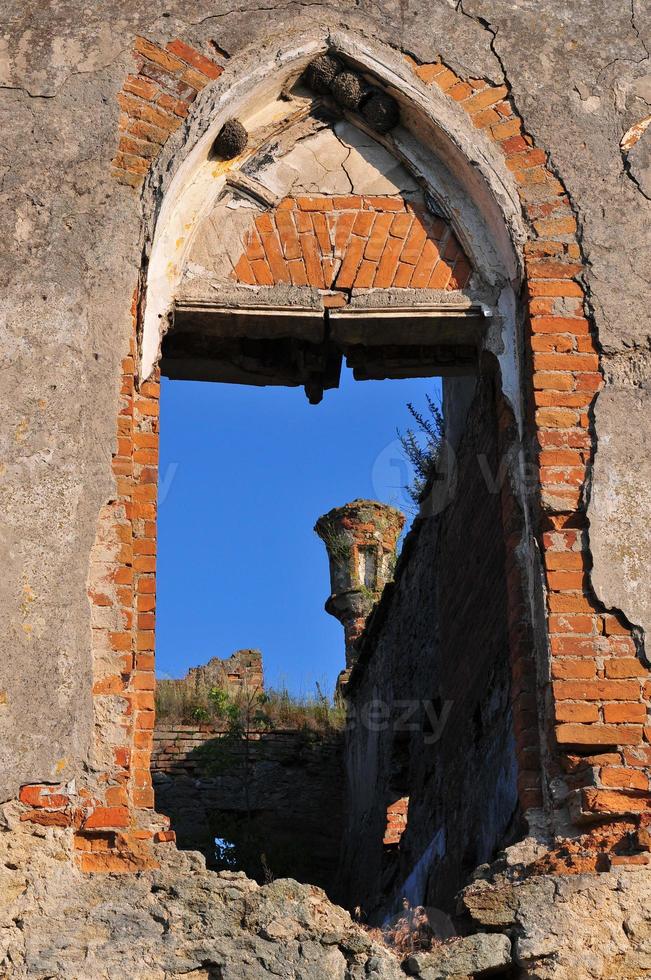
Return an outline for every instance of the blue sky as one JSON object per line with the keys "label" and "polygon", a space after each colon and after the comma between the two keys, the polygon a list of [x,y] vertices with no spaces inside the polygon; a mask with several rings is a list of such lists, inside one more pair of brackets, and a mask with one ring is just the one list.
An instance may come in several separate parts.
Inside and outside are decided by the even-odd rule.
{"label": "blue sky", "polygon": [[343,628],[322,609],[330,588],[325,548],[312,529],[319,515],[358,496],[379,499],[405,509],[408,501],[402,489],[410,476],[395,434],[411,425],[407,401],[424,410],[426,393],[439,394],[438,379],[355,383],[345,369],[339,389],[325,392],[321,405],[310,406],[302,390],[162,380],[157,629],[157,667],[159,676],[183,676],[189,667],[204,663],[213,656],[226,657],[239,648],[256,647],[262,649],[267,686],[285,684],[294,694],[312,694],[316,681],[330,693],[344,661]]}

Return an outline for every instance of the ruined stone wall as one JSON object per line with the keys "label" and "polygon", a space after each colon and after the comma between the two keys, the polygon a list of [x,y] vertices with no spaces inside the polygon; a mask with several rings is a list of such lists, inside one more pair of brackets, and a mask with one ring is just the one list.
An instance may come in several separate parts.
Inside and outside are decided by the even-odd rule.
{"label": "ruined stone wall", "polygon": [[[345,693],[351,716],[346,748],[348,779],[348,820],[342,867],[351,906],[361,905],[370,916],[398,909],[405,894],[411,903],[446,907],[476,865],[490,860],[510,829],[517,825],[517,773],[511,697],[505,554],[498,481],[498,429],[492,384],[488,380],[477,390],[456,455],[456,471],[449,504],[443,496],[434,513],[416,520],[398,564],[395,584],[388,587],[360,642],[359,658]],[[411,874],[420,863],[422,870],[419,882]]]}
{"label": "ruined stone wall", "polygon": [[[497,0],[470,0],[455,10],[444,1],[397,7],[389,1],[351,12],[347,4],[228,9],[204,3],[139,6],[107,1],[92,7],[9,4],[2,59],[3,137],[0,160],[3,249],[0,270],[5,293],[2,440],[3,576],[1,590],[2,632],[10,646],[0,688],[3,799],[15,797],[22,785],[28,823],[57,823],[71,830],[96,819],[96,847],[123,828],[145,833],[151,796],[147,762],[152,723],[155,469],[146,459],[155,452],[156,375],[142,388],[138,365],[145,260],[162,206],[162,192],[218,102],[237,92],[246,68],[282,44],[329,46],[344,26],[361,45],[384,43],[382,59],[399,65],[405,88],[455,118],[456,134],[477,168],[501,155],[490,186],[496,198],[517,200],[522,215],[507,228],[526,265],[532,334],[516,338],[534,372],[537,410],[527,431],[540,444],[539,497],[546,516],[530,532],[529,547],[546,555],[551,635],[538,638],[544,748],[554,748],[551,726],[569,754],[546,771],[545,800],[561,808],[570,801],[576,820],[628,816],[649,807],[648,667],[642,643],[649,620],[648,424],[648,236],[648,199],[649,11],[636,2],[569,5],[562,0],[516,9]],[[522,721],[532,714],[532,690],[523,691]],[[556,686],[548,690],[553,657]]]}
{"label": "ruined stone wall", "polygon": [[190,700],[198,694],[203,694],[213,688],[219,688],[234,696],[243,690],[254,691],[262,691],[264,687],[263,669],[261,652],[257,650],[239,650],[227,658],[213,657],[205,664],[190,669],[184,678],[158,680],[158,692],[164,696],[166,689]]}
{"label": "ruined stone wall", "polygon": [[[89,980],[128,976],[134,980],[150,980],[152,973],[168,980],[191,976],[192,980],[265,980],[269,977],[308,980],[403,980],[407,971],[396,954],[351,920],[349,913],[330,904],[319,889],[283,879],[261,886],[239,874],[206,872],[199,855],[176,850],[169,844],[156,846],[161,868],[133,876],[84,875],[61,859],[65,832],[54,830],[42,837],[25,834],[24,826],[0,837],[5,922],[2,938],[2,967],[10,978],[53,976]],[[519,880],[517,862],[525,856],[519,853],[504,874],[479,881],[462,900],[472,935],[409,957],[408,975],[424,980],[443,975],[484,977],[508,970],[522,980],[638,980],[651,972],[650,931],[651,886],[647,871],[631,871],[571,877],[539,875]],[[28,880],[32,876],[40,883],[36,890]]]}
{"label": "ruined stone wall", "polygon": [[[643,648],[650,621],[649,560],[649,221],[650,10],[638,0],[568,4],[565,0],[519,5],[493,0],[361,3],[233,5],[192,2],[34,4],[9,1],[2,13],[0,191],[3,368],[0,381],[1,629],[7,648],[0,670],[0,799],[9,801],[2,813],[3,969],[8,975],[143,976],[143,962],[170,978],[193,971],[200,977],[299,972],[306,976],[395,976],[399,970],[333,910],[320,910],[309,888],[283,908],[284,886],[258,891],[208,875],[173,850],[152,814],[149,760],[152,725],[157,375],[143,388],[139,365],[146,260],[169,181],[215,111],[237,103],[247,69],[276,70],[278,48],[317,51],[340,42],[396,68],[406,92],[434,105],[436,118],[454,121],[455,146],[479,175],[493,167],[488,193],[519,204],[502,230],[526,264],[531,329],[511,338],[533,372],[537,406],[522,434],[541,449],[535,474],[537,516],[526,544],[545,557],[548,616],[537,636],[538,679],[533,684],[526,617],[510,616],[511,654],[519,690],[513,711],[520,752],[528,755],[538,783],[543,769],[531,733],[545,752],[544,785],[521,787],[521,799],[555,808],[561,831],[568,801],[575,821],[620,820],[613,862],[647,859],[627,849],[637,830],[633,816],[649,807],[648,663]],[[543,860],[524,909],[497,911],[497,922],[514,933],[513,955],[525,976],[636,977],[649,973],[648,870],[560,880]],[[74,847],[84,869],[136,870],[158,861],[164,866],[126,881],[86,875],[70,860]],[[576,844],[557,856],[562,871],[576,870]],[[533,561],[528,585],[545,591]],[[515,660],[513,639],[520,635],[522,656]],[[551,727],[568,751],[558,754]],[[506,538],[513,556],[521,538]]]}
{"label": "ruined stone wall", "polygon": [[212,658],[207,664],[192,668],[188,671],[187,680],[189,685],[202,686],[223,686],[235,691],[246,687],[252,691],[263,690],[264,685],[263,678],[262,656],[259,650],[238,650],[228,658]]}
{"label": "ruined stone wall", "polygon": [[255,840],[246,848],[246,872],[264,880],[265,866],[274,877],[290,877],[325,888],[331,899],[335,894],[335,876],[338,865],[343,825],[343,773],[342,740],[339,734],[325,735],[303,731],[275,731],[250,733],[246,745],[208,727],[165,723],[155,728],[152,768],[156,810],[170,818],[179,847],[202,851],[210,867],[215,865],[215,836],[244,843],[247,832],[247,813],[251,816],[250,831]]}

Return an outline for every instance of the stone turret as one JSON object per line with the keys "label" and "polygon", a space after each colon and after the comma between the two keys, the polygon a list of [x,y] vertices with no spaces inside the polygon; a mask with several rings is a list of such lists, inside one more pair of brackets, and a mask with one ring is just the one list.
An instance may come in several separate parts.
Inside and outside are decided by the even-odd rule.
{"label": "stone turret", "polygon": [[343,688],[356,658],[355,645],[364,628],[368,616],[387,582],[392,579],[395,564],[397,542],[405,521],[404,515],[396,509],[376,501],[358,499],[332,510],[318,519],[314,529],[326,546],[330,564],[331,593],[324,608],[343,624],[345,636],[346,668],[339,677],[338,688]]}

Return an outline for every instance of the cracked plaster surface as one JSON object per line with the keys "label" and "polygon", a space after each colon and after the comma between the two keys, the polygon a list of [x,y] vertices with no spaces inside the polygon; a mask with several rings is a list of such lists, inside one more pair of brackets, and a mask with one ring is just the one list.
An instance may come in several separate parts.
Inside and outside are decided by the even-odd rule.
{"label": "cracked plaster surface", "polygon": [[[596,457],[589,515],[592,525],[600,531],[592,534],[592,547],[595,564],[592,577],[597,593],[612,606],[626,610],[635,609],[634,623],[651,636],[651,597],[648,585],[648,573],[651,554],[651,523],[638,520],[640,500],[646,507],[651,499],[651,427],[649,423],[649,389],[635,388],[607,388],[598,399],[596,409],[596,428],[601,435],[599,450]],[[647,642],[647,658],[651,651]]]}
{"label": "cracked plaster surface", "polygon": [[372,138],[344,120],[300,141],[284,156],[261,168],[256,175],[257,179],[280,197],[301,194],[348,194],[391,195],[401,192],[410,193],[418,191],[417,184],[398,161]]}
{"label": "cracked plaster surface", "polygon": [[[110,179],[110,162],[116,146],[118,111],[115,97],[133,64],[130,52],[138,32],[162,44],[178,36],[225,64],[249,45],[272,46],[278,37],[343,26],[387,42],[427,63],[440,57],[462,76],[507,82],[530,135],[547,151],[571,194],[588,267],[589,302],[604,351],[604,367],[615,364],[608,401],[601,395],[595,418],[599,446],[626,439],[626,401],[634,387],[641,419],[648,419],[650,313],[648,283],[651,254],[649,204],[638,174],[648,137],[627,165],[619,146],[624,134],[649,113],[651,86],[651,7],[637,0],[587,3],[463,0],[462,6],[440,0],[365,0],[353,8],[348,2],[263,4],[173,0],[134,5],[125,0],[28,2],[11,1],[4,7],[0,37],[0,219],[3,237],[0,274],[5,299],[0,315],[3,415],[0,424],[0,504],[2,508],[0,622],[6,646],[0,688],[6,695],[0,706],[0,795],[12,796],[19,782],[74,776],[87,754],[91,728],[86,572],[98,511],[113,491],[108,462],[114,446],[119,364],[130,333],[130,303],[138,269],[140,222],[135,193]],[[638,622],[639,596],[616,556],[598,558],[597,579],[603,598],[616,594],[630,621]],[[647,501],[630,498],[622,533],[639,541],[648,522]],[[613,515],[596,503],[591,508],[591,539],[599,556]],[[627,458],[603,457],[628,470],[642,467],[639,444],[633,442]],[[596,469],[594,500],[599,501],[600,470]]]}
{"label": "cracked plaster surface", "polygon": [[[262,166],[258,165],[255,156],[247,165],[247,173],[278,197],[317,194],[394,195],[399,193],[409,197],[421,197],[418,185],[396,158],[369,136],[347,122],[340,121],[300,140],[285,153],[270,162],[262,154]],[[228,280],[243,252],[245,238],[259,209],[251,201],[227,195],[202,222],[193,242],[184,275],[186,281],[197,278]]]}

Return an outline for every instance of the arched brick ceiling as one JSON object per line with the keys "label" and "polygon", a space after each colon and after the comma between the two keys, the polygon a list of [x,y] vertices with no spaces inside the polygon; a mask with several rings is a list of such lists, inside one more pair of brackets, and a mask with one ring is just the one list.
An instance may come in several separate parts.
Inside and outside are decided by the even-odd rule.
{"label": "arched brick ceiling", "polygon": [[452,290],[463,289],[471,278],[471,267],[453,231],[445,221],[430,214],[424,205],[407,201],[399,197],[352,196],[286,197],[274,211],[258,214],[253,227],[245,236],[242,254],[235,266],[233,276],[239,282],[251,285],[270,286],[284,283],[321,289],[382,288],[406,288]]}

